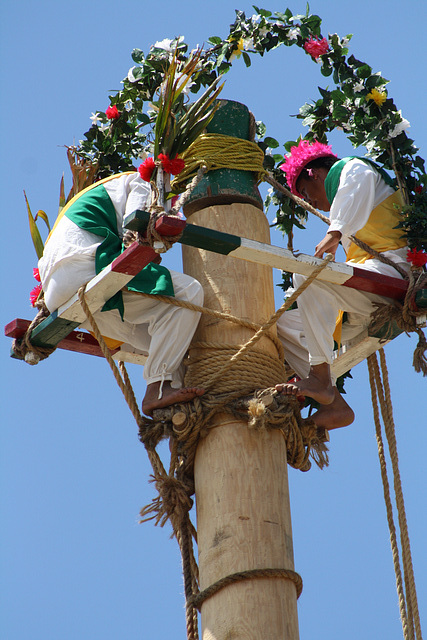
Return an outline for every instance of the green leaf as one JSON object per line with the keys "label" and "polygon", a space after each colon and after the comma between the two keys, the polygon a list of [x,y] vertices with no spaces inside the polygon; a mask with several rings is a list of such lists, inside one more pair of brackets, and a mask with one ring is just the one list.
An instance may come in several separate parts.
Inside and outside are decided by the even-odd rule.
{"label": "green leaf", "polygon": [[145,57],[143,52],[141,49],[135,48],[132,52],[131,56],[134,62],[138,64],[140,64],[145,61]]}
{"label": "green leaf", "polygon": [[279,145],[278,141],[271,137],[266,137],[264,140],[264,142],[268,147],[273,149],[278,147]]}
{"label": "green leaf", "polygon": [[24,190],[24,195],[26,203],[28,215],[30,231],[31,236],[38,260],[42,257],[44,249],[44,244],[41,237],[40,233],[37,227],[31,211],[25,191]]}
{"label": "green leaf", "polygon": [[347,109],[341,105],[337,105],[333,110],[333,111],[332,115],[335,120],[343,121],[342,120],[346,121],[348,118],[348,114],[349,116]]}
{"label": "green leaf", "polygon": [[208,40],[208,42],[214,45],[218,45],[222,43],[222,39],[220,37],[216,36],[211,36]]}
{"label": "green leaf", "polygon": [[359,66],[356,71],[356,75],[360,78],[363,79],[367,78],[371,75],[372,71],[372,69],[369,65],[365,64],[362,64],[362,66]]}
{"label": "green leaf", "polygon": [[250,67],[251,65],[251,61],[250,57],[246,52],[242,52],[242,56],[245,63],[246,67]]}
{"label": "green leaf", "polygon": [[330,65],[326,63],[322,65],[321,70],[322,75],[326,77],[330,76],[332,74],[333,70],[331,66],[328,66]]}

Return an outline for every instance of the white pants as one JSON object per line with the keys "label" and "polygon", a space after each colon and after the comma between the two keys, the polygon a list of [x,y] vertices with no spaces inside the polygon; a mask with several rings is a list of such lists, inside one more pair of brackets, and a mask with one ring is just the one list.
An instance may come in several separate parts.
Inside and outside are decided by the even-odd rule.
{"label": "white pants", "polygon": [[[129,344],[148,355],[143,374],[147,384],[163,380],[171,380],[174,387],[181,387],[183,383],[183,370],[181,363],[190,343],[200,318],[200,313],[128,292],[123,292],[124,310],[123,322],[117,309],[95,313],[94,317],[102,334]],[[203,305],[203,291],[199,282],[187,275],[170,271],[176,298],[197,305]],[[90,330],[90,325],[87,321],[80,326]]]}
{"label": "white pants", "polygon": [[[314,280],[310,285],[297,299],[298,309],[285,312],[277,322],[278,336],[284,346],[286,361],[301,378],[307,377],[310,366],[325,363],[332,364],[334,343],[333,335],[339,310],[348,312],[348,320],[343,326],[342,343],[357,335],[369,325],[371,315],[376,308],[374,303],[391,304],[391,299],[379,295],[360,291],[352,288]],[[393,277],[401,277],[395,269],[373,258],[358,267]],[[306,278],[298,274],[294,274],[294,287],[298,288]]]}

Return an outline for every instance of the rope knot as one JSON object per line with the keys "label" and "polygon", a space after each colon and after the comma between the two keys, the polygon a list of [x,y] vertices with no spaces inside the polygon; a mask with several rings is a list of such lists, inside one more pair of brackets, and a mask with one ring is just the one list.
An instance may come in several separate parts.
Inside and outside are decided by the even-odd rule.
{"label": "rope knot", "polygon": [[176,524],[182,521],[185,516],[193,506],[193,501],[189,494],[192,490],[184,481],[170,475],[164,475],[156,473],[151,479],[155,484],[158,495],[152,502],[141,510],[140,514],[143,519],[139,522],[144,522],[155,519],[155,524],[162,527],[169,519],[173,525],[174,533],[177,529]]}

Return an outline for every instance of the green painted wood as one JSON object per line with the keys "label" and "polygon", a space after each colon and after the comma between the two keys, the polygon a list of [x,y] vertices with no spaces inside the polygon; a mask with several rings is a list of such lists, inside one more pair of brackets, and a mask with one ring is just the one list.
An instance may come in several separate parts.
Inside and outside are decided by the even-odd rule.
{"label": "green painted wood", "polygon": [[[239,236],[234,235],[203,227],[187,223],[179,242],[183,244],[215,252],[223,255],[227,255],[231,252],[241,246],[241,240]],[[138,210],[126,216],[125,223],[125,228],[142,233],[144,233],[148,224],[150,215],[147,211]]]}
{"label": "green painted wood", "polygon": [[[262,199],[259,193],[254,173],[249,171],[244,171],[229,169],[220,169],[208,172],[193,191],[184,207],[184,212],[187,216],[196,211],[214,204],[229,204],[237,202],[246,202],[254,205],[261,209],[263,206]],[[250,126],[251,118],[248,108],[243,104],[233,101],[219,100],[221,104],[207,128],[207,133],[215,133],[250,140]]]}
{"label": "green painted wood", "polygon": [[56,347],[59,342],[70,334],[75,329],[79,326],[79,323],[62,318],[57,316],[57,310],[51,314],[32,331],[31,336],[31,341],[35,346]]}

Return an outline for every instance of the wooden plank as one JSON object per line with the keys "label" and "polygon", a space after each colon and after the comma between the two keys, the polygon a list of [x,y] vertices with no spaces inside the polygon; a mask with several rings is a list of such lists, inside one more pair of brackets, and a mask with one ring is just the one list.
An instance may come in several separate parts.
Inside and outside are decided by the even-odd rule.
{"label": "wooden plank", "polygon": [[[73,331],[64,338],[59,341],[55,346],[61,349],[92,355],[103,357],[102,352],[96,339],[89,333],[81,331]],[[10,338],[21,339],[26,332],[30,324],[30,321],[18,318],[9,323],[5,327],[5,335]],[[119,352],[118,348],[111,353]],[[45,342],[43,346],[47,346]]]}
{"label": "wooden plank", "polygon": [[[60,341],[55,347],[61,349],[99,357],[104,357],[98,342],[94,336],[86,331],[73,331]],[[142,365],[146,363],[147,356],[134,351],[130,345],[121,345],[123,346],[110,351],[114,360]],[[30,324],[29,320],[19,318],[12,321],[6,325],[4,330],[5,336],[15,339],[22,339]]]}

